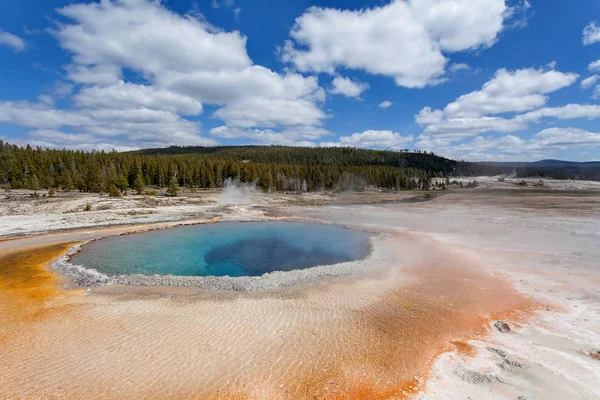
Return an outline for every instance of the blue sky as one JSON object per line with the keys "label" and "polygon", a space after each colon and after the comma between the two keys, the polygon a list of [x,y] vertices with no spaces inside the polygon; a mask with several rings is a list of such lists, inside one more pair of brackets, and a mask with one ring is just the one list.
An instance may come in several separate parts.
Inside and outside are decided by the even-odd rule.
{"label": "blue sky", "polygon": [[167,0],[106,0],[100,1],[24,0],[0,3],[0,138],[11,143],[78,149],[130,149],[173,145],[270,144],[313,146],[344,146],[426,150],[450,157],[474,160],[529,160],[553,158],[583,161],[600,159],[600,2],[593,0],[409,0],[390,2],[375,1]]}

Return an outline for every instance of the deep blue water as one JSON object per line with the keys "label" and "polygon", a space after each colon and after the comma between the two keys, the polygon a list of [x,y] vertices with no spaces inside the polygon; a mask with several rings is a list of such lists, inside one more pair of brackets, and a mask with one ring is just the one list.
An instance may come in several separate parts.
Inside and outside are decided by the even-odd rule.
{"label": "deep blue water", "polygon": [[336,225],[282,222],[226,222],[216,224],[181,227],[133,235],[110,237],[86,245],[80,253],[73,256],[71,263],[95,269],[106,274],[168,274],[184,276],[260,276],[267,272],[300,269],[355,260],[365,258],[369,252],[369,234]]}

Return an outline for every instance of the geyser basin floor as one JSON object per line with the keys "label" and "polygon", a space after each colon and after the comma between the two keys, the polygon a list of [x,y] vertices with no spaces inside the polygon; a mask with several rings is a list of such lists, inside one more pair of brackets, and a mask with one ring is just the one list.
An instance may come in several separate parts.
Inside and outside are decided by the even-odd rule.
{"label": "geyser basin floor", "polygon": [[[529,307],[529,302],[513,291],[507,283],[477,271],[479,267],[470,260],[452,253],[432,241],[405,234],[383,239],[381,257],[368,258],[373,265],[391,263],[387,272],[359,278],[256,293],[211,293],[192,288],[134,288],[117,286],[97,289],[88,296],[76,296],[63,299],[49,295],[37,310],[30,309],[30,321],[0,326],[0,365],[5,366],[0,378],[0,396],[30,397],[179,399],[184,398],[221,399],[378,399],[401,398],[419,388],[428,364],[447,342],[483,331],[486,316],[508,313]],[[405,270],[397,260],[408,260],[409,264]]]}
{"label": "geyser basin floor", "polygon": [[217,224],[182,227],[133,235],[107,238],[85,246],[82,251],[72,257],[72,263],[96,270],[107,275],[124,275],[128,274],[194,276],[258,276],[275,271],[288,271],[363,259],[370,253],[369,233],[354,230],[338,225],[284,222],[225,222]]}
{"label": "geyser basin floor", "polygon": [[[597,244],[600,230],[600,201],[571,192],[565,197],[554,191],[531,196],[468,189],[420,204],[379,206],[279,207],[273,215],[292,215],[389,231],[408,230],[420,233],[380,237],[371,257],[348,265],[385,266],[391,273],[330,280],[255,293],[209,292],[196,288],[111,286],[86,290],[62,290],[55,275],[42,267],[70,247],[67,242],[82,241],[109,233],[108,229],[66,233],[0,242],[0,398],[131,399],[398,399],[423,376],[430,359],[443,348],[467,348],[465,338],[485,330],[485,334],[468,343],[476,352],[446,353],[430,369],[424,393],[416,394],[415,399],[535,399],[600,399],[600,363],[588,355],[600,344],[600,248]],[[518,290],[552,306],[517,324],[510,311],[527,308],[527,300],[511,289],[505,278],[515,283]],[[92,226],[99,217],[114,221],[123,211],[51,214],[56,221],[71,217],[75,227]],[[483,324],[487,317],[506,319],[513,331],[505,334]],[[463,379],[465,369],[496,381],[480,383]],[[529,366],[510,368],[492,348],[503,350],[510,360]],[[7,255],[25,247],[61,242],[63,247],[27,249]],[[111,234],[140,229],[119,227],[110,229]],[[130,202],[133,196],[109,200],[119,204]],[[153,219],[173,216],[162,208]],[[256,215],[256,209],[247,208],[237,214]],[[319,267],[284,274],[313,271]]]}

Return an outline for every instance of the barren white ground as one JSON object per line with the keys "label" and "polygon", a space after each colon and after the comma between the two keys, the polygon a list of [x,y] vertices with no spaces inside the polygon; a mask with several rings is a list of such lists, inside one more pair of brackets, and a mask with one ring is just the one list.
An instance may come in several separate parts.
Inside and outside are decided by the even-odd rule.
{"label": "barren white ground", "polygon": [[[600,348],[600,197],[590,197],[581,205],[581,198],[558,197],[554,202],[541,198],[535,202],[535,195],[518,194],[518,196],[487,194],[485,190],[476,190],[468,196],[450,194],[431,202],[402,206],[360,206],[294,210],[298,213],[335,222],[351,223],[364,226],[429,233],[456,250],[478,259],[493,273],[501,274],[511,280],[521,292],[548,304],[552,309],[537,314],[526,323],[507,334],[491,329],[491,335],[483,340],[469,342],[479,350],[475,357],[465,357],[455,353],[446,353],[435,363],[425,393],[418,395],[418,399],[518,399],[600,399],[600,361],[588,355]],[[510,366],[491,348],[503,350],[511,360],[521,364],[526,368]]]}

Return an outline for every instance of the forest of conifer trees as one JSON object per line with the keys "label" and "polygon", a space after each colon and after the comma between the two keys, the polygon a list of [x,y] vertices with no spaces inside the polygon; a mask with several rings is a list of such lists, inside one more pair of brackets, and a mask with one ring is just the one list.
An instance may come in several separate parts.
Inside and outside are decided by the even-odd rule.
{"label": "forest of conifer trees", "polygon": [[464,172],[471,164],[442,158],[430,153],[384,151],[347,148],[312,148],[269,146],[192,147],[174,147],[123,153],[118,152],[58,150],[16,146],[0,141],[0,184],[9,189],[27,188],[34,190],[53,188],[57,190],[91,192],[108,192],[113,186],[122,191],[133,189],[141,193],[145,187],[164,188],[174,180],[180,187],[195,188],[220,188],[228,178],[238,179],[242,182],[256,182],[259,187],[266,191],[362,190],[367,186],[387,189],[402,190],[429,189],[431,178],[451,175],[460,169]]}

